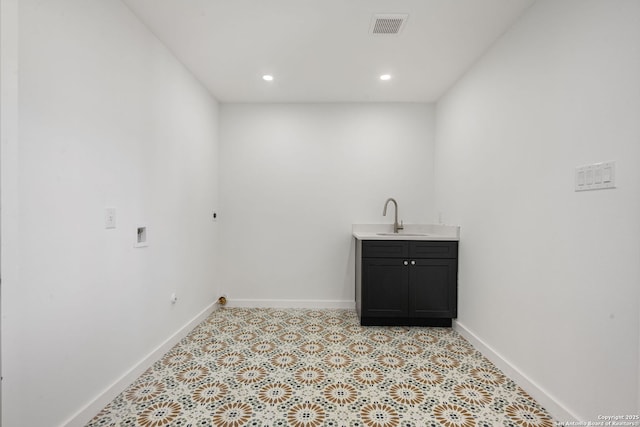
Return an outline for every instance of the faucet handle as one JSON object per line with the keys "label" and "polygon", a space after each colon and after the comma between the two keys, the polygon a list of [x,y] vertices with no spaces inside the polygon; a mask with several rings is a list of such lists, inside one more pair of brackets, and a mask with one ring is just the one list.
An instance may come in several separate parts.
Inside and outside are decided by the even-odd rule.
{"label": "faucet handle", "polygon": [[401,220],[400,225],[399,224],[398,229],[404,229],[403,222],[403,220]]}

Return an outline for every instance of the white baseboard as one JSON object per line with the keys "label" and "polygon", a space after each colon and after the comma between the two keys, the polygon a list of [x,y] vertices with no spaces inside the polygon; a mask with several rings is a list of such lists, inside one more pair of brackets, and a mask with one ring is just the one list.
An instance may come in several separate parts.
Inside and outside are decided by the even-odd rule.
{"label": "white baseboard", "polygon": [[86,425],[93,417],[132,383],[167,352],[193,329],[215,310],[219,307],[215,302],[208,306],[151,352],[90,402],[61,425],[65,427],[81,427]]}
{"label": "white baseboard", "polygon": [[548,411],[555,421],[578,421],[579,418],[549,393],[514,365],[467,327],[456,320],[452,327],[465,338],[500,370],[513,380]]}
{"label": "white baseboard", "polygon": [[320,309],[355,309],[355,301],[343,300],[292,300],[264,299],[235,299],[227,298],[227,307],[248,308],[297,308]]}

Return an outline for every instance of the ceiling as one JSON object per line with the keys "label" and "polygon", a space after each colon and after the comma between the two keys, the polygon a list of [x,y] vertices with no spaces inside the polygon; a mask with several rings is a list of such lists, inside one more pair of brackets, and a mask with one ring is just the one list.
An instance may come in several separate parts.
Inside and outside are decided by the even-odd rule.
{"label": "ceiling", "polygon": [[[207,88],[220,102],[435,102],[536,0],[122,0]],[[374,14],[409,14],[404,26],[398,35],[373,35],[370,30]],[[261,78],[265,74],[273,74],[274,80],[268,83]],[[379,80],[381,74],[392,75],[389,81]]]}

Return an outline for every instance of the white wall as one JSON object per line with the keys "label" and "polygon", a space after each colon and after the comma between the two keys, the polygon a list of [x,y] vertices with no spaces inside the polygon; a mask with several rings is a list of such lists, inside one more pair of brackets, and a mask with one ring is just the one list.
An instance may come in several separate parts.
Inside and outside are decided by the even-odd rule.
{"label": "white wall", "polygon": [[[18,33],[17,25],[18,9],[17,0],[0,0],[0,185],[10,181],[17,176],[17,166],[15,161],[5,162],[8,158],[14,160],[16,156],[18,144],[18,121],[17,116],[18,95],[17,97],[18,83],[17,67]],[[15,186],[7,192],[3,184],[0,193],[0,225],[17,221],[18,213],[16,208],[17,192]],[[4,266],[15,264],[15,254],[8,254],[3,244],[9,234],[17,238],[17,230],[0,228],[0,269],[2,280],[6,283],[8,278]],[[2,417],[2,410],[1,401],[2,395],[0,386],[0,425]],[[5,346],[3,341],[0,347],[0,355]],[[2,365],[2,361],[0,356],[0,368]],[[0,327],[5,320],[1,320]],[[9,280],[12,280],[10,271]]]}
{"label": "white wall", "polygon": [[223,104],[220,109],[220,201],[221,282],[231,304],[297,306],[352,307],[354,303],[353,252],[351,229],[352,223],[393,223],[393,208],[385,219],[382,215],[383,204],[389,196],[398,199],[400,218],[407,222],[430,222],[433,218],[433,106],[425,104],[269,104],[265,105]]}
{"label": "white wall", "polygon": [[[640,167],[640,1],[562,0],[539,0],[524,16],[437,105],[436,183],[437,211],[442,211],[446,222],[461,224],[459,323],[532,381],[559,417],[575,416],[583,420],[596,420],[597,415],[638,414],[640,239]],[[617,161],[617,189],[578,193],[573,192],[575,166],[609,160]]]}
{"label": "white wall", "polygon": [[[93,0],[19,1],[19,62],[18,139],[2,145],[3,202],[17,202],[2,219],[2,324],[3,426],[55,426],[70,418],[214,301],[218,293],[212,261],[215,256],[216,230],[209,216],[217,201],[217,103],[120,2]],[[132,248],[137,224],[147,225],[150,245],[142,250]],[[104,207],[117,207],[117,228],[109,231],[104,228]],[[180,299],[174,307],[169,300],[174,290]]]}

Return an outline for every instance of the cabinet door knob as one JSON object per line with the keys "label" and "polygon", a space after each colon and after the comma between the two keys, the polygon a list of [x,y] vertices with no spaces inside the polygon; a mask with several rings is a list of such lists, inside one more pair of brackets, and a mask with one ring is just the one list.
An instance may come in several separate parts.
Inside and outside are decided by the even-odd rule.
{"label": "cabinet door knob", "polygon": [[409,263],[408,262],[408,261],[405,260],[403,263],[406,267]]}
{"label": "cabinet door knob", "polygon": [[411,263],[411,265],[416,265],[416,261],[414,260],[412,260]]}

